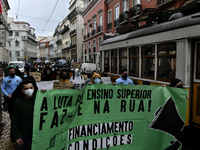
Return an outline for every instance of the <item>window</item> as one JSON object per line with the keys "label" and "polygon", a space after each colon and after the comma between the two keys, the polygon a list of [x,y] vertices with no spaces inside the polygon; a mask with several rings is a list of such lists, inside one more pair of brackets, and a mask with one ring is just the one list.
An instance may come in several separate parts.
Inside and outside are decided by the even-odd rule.
{"label": "window", "polygon": [[91,43],[89,41],[89,55],[91,52]]}
{"label": "window", "polygon": [[99,26],[103,27],[102,26],[102,23],[103,25],[102,20],[102,15],[100,15],[99,18]]}
{"label": "window", "polygon": [[133,0],[133,6],[137,6],[135,5],[140,4],[140,0]]}
{"label": "window", "polygon": [[93,30],[96,30],[96,20],[94,20],[93,23]]}
{"label": "window", "polygon": [[119,6],[118,4],[115,8],[115,14],[114,27],[118,26],[119,24]]}
{"label": "window", "polygon": [[108,14],[108,23],[111,23],[112,21],[112,11],[109,11]]}
{"label": "window", "polygon": [[129,49],[129,75],[139,77],[139,47],[132,47],[130,48]]}
{"label": "window", "polygon": [[108,14],[108,19],[107,30],[111,30],[112,28],[112,11],[109,11]]}
{"label": "window", "polygon": [[99,46],[100,48],[100,44],[102,43],[102,37],[100,37],[99,40]]}
{"label": "window", "polygon": [[115,20],[118,20],[119,18],[119,6],[118,4],[115,8]]}
{"label": "window", "polygon": [[101,32],[102,30],[102,23],[103,25],[102,19],[102,15],[99,16],[99,21],[98,32]]}
{"label": "window", "polygon": [[89,28],[89,32],[91,35],[91,25]]}
{"label": "window", "polygon": [[117,50],[112,50],[111,53],[111,72],[113,73],[117,73]]}
{"label": "window", "polygon": [[119,52],[119,71],[121,74],[122,70],[126,69],[127,71],[127,50],[125,47],[124,49],[120,49]]}
{"label": "window", "polygon": [[16,57],[20,57],[20,52],[18,51],[16,51],[15,54]]}
{"label": "window", "polygon": [[105,72],[109,72],[111,70],[109,69],[110,63],[110,51],[105,51],[104,54],[104,70]]}
{"label": "window", "polygon": [[87,33],[87,23],[84,28],[85,30],[84,34],[86,37]]}
{"label": "window", "polygon": [[87,44],[85,42],[85,54],[87,54]]}
{"label": "window", "polygon": [[154,79],[155,65],[155,46],[153,45],[148,45],[146,46],[142,46],[142,77],[148,78],[150,79]]}
{"label": "window", "polygon": [[175,78],[176,60],[176,43],[174,42],[169,42],[171,43],[166,43],[158,44],[157,49],[158,47],[158,70],[157,75],[158,73],[158,79],[161,80],[166,80],[168,79],[170,81],[169,79],[171,79]]}
{"label": "window", "polygon": [[18,47],[19,45],[19,41],[16,40],[15,42],[15,46]]}
{"label": "window", "polygon": [[9,36],[12,36],[13,35],[13,31],[10,31],[9,34]]}
{"label": "window", "polygon": [[122,12],[128,11],[128,0],[122,0]]}
{"label": "window", "polygon": [[197,48],[196,61],[196,79],[200,79],[200,43],[197,43]]}
{"label": "window", "polygon": [[93,40],[93,52],[96,52],[96,40]]}
{"label": "window", "polygon": [[15,32],[15,36],[19,36],[19,32]]}

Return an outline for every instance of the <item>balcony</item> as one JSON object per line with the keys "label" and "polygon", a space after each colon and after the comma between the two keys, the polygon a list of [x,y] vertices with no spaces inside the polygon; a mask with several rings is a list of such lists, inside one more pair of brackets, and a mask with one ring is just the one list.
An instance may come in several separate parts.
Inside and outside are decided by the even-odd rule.
{"label": "balcony", "polygon": [[70,49],[73,49],[77,47],[77,45],[75,43],[74,45],[70,45]]}
{"label": "balcony", "polygon": [[133,17],[137,15],[142,11],[141,6],[142,5],[138,4],[129,9],[129,18]]}
{"label": "balcony", "polygon": [[92,35],[93,37],[96,33],[96,29],[92,30]]}
{"label": "balcony", "polygon": [[172,3],[176,2],[176,0],[157,0],[157,7],[163,7]]}
{"label": "balcony", "polygon": [[56,41],[57,46],[58,45],[61,45],[62,44],[62,40],[60,39]]}
{"label": "balcony", "polygon": [[69,26],[68,25],[64,27],[63,30],[60,31],[60,35],[61,33],[62,35],[68,31],[69,31]]}
{"label": "balcony", "polygon": [[114,21],[114,27],[118,26],[119,24],[119,18],[115,20]]}
{"label": "balcony", "polygon": [[107,24],[107,30],[111,30],[112,28],[112,23],[113,22]]}
{"label": "balcony", "polygon": [[74,16],[75,18],[76,13],[77,15],[76,8],[74,8],[72,12],[68,15],[68,19],[71,20]]}
{"label": "balcony", "polygon": [[103,30],[102,26],[98,26],[97,31],[98,29],[98,33],[102,31]]}
{"label": "balcony", "polygon": [[70,49],[70,47],[65,47],[67,48],[63,48],[62,51],[63,52],[71,50]]}
{"label": "balcony", "polygon": [[70,32],[70,36],[74,35],[75,33],[76,35],[76,29],[74,29],[74,30]]}
{"label": "balcony", "polygon": [[119,23],[121,23],[128,20],[129,16],[129,12],[127,11],[123,12],[125,13],[120,14],[119,19]]}
{"label": "balcony", "polygon": [[10,32],[10,28],[6,20],[2,14],[0,14],[0,24],[2,24],[6,29],[6,30]]}

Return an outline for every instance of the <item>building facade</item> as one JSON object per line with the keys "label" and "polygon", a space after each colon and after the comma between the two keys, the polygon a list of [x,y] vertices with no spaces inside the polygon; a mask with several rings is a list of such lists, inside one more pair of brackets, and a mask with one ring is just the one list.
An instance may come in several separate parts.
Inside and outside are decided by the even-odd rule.
{"label": "building facade", "polygon": [[39,59],[44,62],[46,60],[50,60],[51,58],[50,59],[51,53],[50,49],[52,49],[52,43],[50,43],[52,39],[52,36],[48,36],[50,37],[46,37],[44,38],[39,41],[38,40],[39,46]]}
{"label": "building facade", "polygon": [[[160,36],[158,42],[153,44],[153,36],[157,37],[151,31],[152,28],[164,23],[168,22],[174,19],[178,19],[176,15],[172,16],[174,13],[179,12],[178,17],[182,17],[199,11],[199,7],[197,7],[200,1],[186,1],[156,0],[151,0],[147,2],[146,0],[134,1],[137,3],[131,3],[132,1],[127,1],[128,6],[126,12],[127,16],[124,22],[121,22],[121,16],[125,16],[123,11],[123,3],[127,0],[119,1],[120,8],[119,25],[116,29],[116,32],[119,34],[114,37],[107,40],[110,44],[107,44],[105,39],[103,46],[99,47],[101,48],[102,71],[111,72],[109,73],[119,75],[123,69],[127,69],[130,75],[136,78],[152,79],[156,80],[156,75],[160,78],[162,71],[155,73],[156,68],[168,68],[168,70],[171,65],[171,70],[175,70],[176,62],[179,61],[176,57],[176,52],[170,53],[170,56],[165,56],[171,58],[164,58],[161,49],[176,49],[176,43],[172,40],[167,42],[163,44]],[[113,12],[113,4],[115,7],[118,5],[113,3],[117,1],[111,1],[107,0],[106,2],[109,6],[108,11]],[[175,77],[175,73],[173,71],[173,75],[170,74],[167,81]],[[114,41],[115,38],[120,41],[123,37],[123,44]],[[149,35],[144,37],[148,39],[139,38],[140,36],[143,37],[142,35]],[[155,50],[161,50],[160,54],[155,52]],[[157,43],[161,43],[156,49],[155,45],[157,46]],[[110,32],[113,32],[113,24]],[[114,17],[110,17],[114,21]],[[159,63],[155,63],[158,59]],[[182,15],[179,15],[181,11]],[[181,44],[182,40],[181,42],[177,44]],[[132,38],[132,40],[128,40]]]}
{"label": "building facade", "polygon": [[71,41],[70,36],[70,21],[68,20],[68,16],[62,21],[60,34],[62,35],[62,52],[61,50],[62,55],[62,59],[66,59],[67,61],[71,60],[71,56],[70,45]]}
{"label": "building facade", "polygon": [[31,27],[29,23],[20,21],[14,21],[13,18],[9,18],[10,29],[11,31],[9,35],[9,41],[11,56],[11,60],[14,61],[19,60],[29,62],[35,61],[37,58],[37,45],[35,33],[34,34],[35,29]]}
{"label": "building facade", "polygon": [[83,62],[89,62],[96,63],[96,64],[98,68],[100,64],[99,63],[100,54],[99,47],[100,43],[104,40],[104,34],[106,31],[105,24],[104,26],[106,17],[104,11],[105,13],[106,6],[104,2],[106,2],[103,0],[91,0],[90,2],[86,1],[84,6],[86,7],[83,13],[84,24],[84,28],[83,39],[84,39],[83,46]]}
{"label": "building facade", "polygon": [[70,6],[69,7],[70,12],[68,16],[68,20],[70,21],[70,40],[71,38],[70,48],[71,60],[75,62],[82,62],[82,58],[83,40],[83,22],[82,13],[84,9],[84,5],[83,0],[71,0],[69,3]]}
{"label": "building facade", "polygon": [[54,35],[52,36],[55,38],[56,42],[54,52],[54,59],[56,60],[57,59],[61,59],[62,55],[62,34],[60,33],[61,29],[61,23],[59,23],[56,28],[55,31]]}
{"label": "building facade", "polygon": [[8,11],[10,8],[9,4],[7,0],[1,0],[0,7],[1,8],[0,11],[0,63],[8,63],[10,60],[10,55],[8,39],[8,35],[10,30],[9,25],[7,20],[8,12]]}

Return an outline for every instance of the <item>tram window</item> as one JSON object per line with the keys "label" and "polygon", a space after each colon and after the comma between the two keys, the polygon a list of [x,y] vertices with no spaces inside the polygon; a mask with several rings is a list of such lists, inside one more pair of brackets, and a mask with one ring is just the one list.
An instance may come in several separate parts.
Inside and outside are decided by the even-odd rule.
{"label": "tram window", "polygon": [[105,51],[104,54],[104,71],[109,72],[110,71],[109,67],[110,61],[109,51]]}
{"label": "tram window", "polygon": [[155,46],[153,45],[148,45],[146,46],[142,46],[142,77],[147,78],[153,79],[154,78],[155,66]]}
{"label": "tram window", "polygon": [[169,42],[171,43],[166,43],[158,44],[158,70],[157,74],[158,76],[158,80],[167,80],[165,81],[175,78],[176,61],[176,43],[174,42]]}
{"label": "tram window", "polygon": [[197,46],[197,58],[196,63],[197,61],[196,72],[196,79],[200,79],[200,43],[198,43]]}
{"label": "tram window", "polygon": [[129,48],[129,75],[138,77],[139,75],[139,47],[133,47]]}
{"label": "tram window", "polygon": [[124,49],[120,49],[119,52],[119,72],[123,72],[121,71],[125,69],[126,71],[127,69],[127,49],[126,48]]}
{"label": "tram window", "polygon": [[117,50],[112,50],[111,53],[111,72],[113,73],[117,73]]}

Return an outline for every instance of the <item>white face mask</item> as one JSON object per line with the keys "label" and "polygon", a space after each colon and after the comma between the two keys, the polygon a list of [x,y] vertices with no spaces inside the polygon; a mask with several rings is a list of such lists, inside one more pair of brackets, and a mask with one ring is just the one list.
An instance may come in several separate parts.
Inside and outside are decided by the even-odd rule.
{"label": "white face mask", "polygon": [[28,89],[24,91],[24,94],[30,97],[33,95],[34,89]]}

